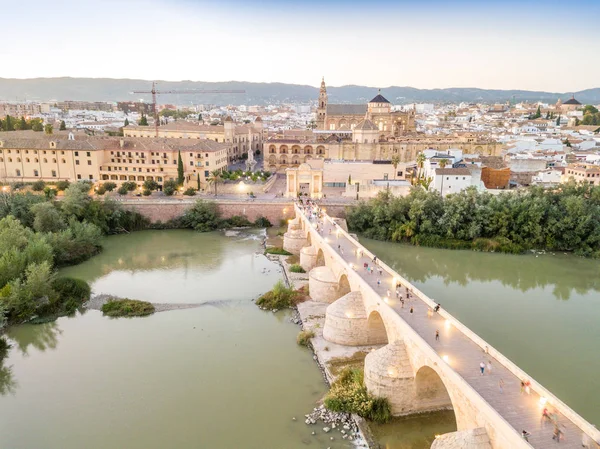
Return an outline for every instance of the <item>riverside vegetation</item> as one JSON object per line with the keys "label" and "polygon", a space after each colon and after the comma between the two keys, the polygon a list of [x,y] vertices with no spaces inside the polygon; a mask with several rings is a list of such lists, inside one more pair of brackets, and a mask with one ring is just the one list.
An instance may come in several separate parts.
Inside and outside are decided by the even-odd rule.
{"label": "riverside vegetation", "polygon": [[326,396],[324,400],[325,407],[331,411],[338,412],[355,413],[362,417],[378,423],[388,423],[392,417],[390,405],[387,399],[374,396],[368,392],[364,383],[364,373],[362,369],[347,367],[340,372],[338,377],[332,384],[329,392]]}
{"label": "riverside vegetation", "polygon": [[406,197],[396,197],[386,192],[381,193],[375,198],[347,210],[347,221],[350,229],[369,238],[451,249],[470,249],[493,252],[521,253],[529,249],[538,249],[574,252],[577,256],[600,257],[600,187],[571,182],[552,190],[535,187],[494,195],[478,192],[473,188],[442,198],[438,192],[429,192],[414,187]]}
{"label": "riverside vegetation", "polygon": [[104,315],[112,317],[135,317],[146,316],[154,313],[155,309],[154,305],[145,301],[126,299],[112,299],[103,304],[101,309]]}

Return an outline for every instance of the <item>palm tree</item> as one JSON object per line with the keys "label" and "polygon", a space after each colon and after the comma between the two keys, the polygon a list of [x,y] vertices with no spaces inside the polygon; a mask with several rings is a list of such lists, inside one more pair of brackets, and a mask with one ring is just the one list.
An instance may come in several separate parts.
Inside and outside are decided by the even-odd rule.
{"label": "palm tree", "polygon": [[394,155],[391,159],[391,162],[394,168],[394,179],[396,179],[397,171],[397,167],[400,161],[400,157],[398,155]]}
{"label": "palm tree", "polygon": [[445,168],[445,166],[449,163],[448,159],[444,159],[446,158],[439,160],[439,165],[441,169]]}
{"label": "palm tree", "polygon": [[209,179],[208,177],[207,182],[210,184],[214,184],[215,190],[215,196],[217,196],[217,186],[220,181],[221,181],[221,172],[218,170],[213,170],[210,174]]}

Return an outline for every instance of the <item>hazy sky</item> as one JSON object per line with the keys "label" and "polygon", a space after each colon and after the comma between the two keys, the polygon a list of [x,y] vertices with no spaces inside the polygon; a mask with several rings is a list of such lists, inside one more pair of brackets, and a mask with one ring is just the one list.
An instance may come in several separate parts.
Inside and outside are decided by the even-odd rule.
{"label": "hazy sky", "polygon": [[131,78],[175,80],[281,82],[318,85],[323,74],[329,85],[357,84],[382,87],[394,85],[422,88],[468,87],[541,90],[567,92],[600,86],[600,0],[574,1],[536,0],[404,1],[360,0],[279,1],[129,0],[28,0],[1,8],[0,24],[5,38],[0,46],[0,77],[28,78],[61,76]]}

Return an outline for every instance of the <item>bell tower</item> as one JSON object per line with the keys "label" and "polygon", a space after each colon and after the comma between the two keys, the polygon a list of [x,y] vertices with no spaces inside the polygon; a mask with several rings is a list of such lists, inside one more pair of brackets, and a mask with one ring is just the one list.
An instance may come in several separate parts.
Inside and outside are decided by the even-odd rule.
{"label": "bell tower", "polygon": [[328,100],[325,82],[323,76],[320,88],[317,111],[317,129],[321,130],[325,130],[326,114],[327,104]]}

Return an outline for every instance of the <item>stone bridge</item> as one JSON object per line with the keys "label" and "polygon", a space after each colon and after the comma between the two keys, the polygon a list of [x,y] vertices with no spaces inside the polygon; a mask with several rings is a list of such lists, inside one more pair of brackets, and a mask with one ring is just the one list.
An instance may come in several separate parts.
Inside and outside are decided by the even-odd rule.
{"label": "stone bridge", "polygon": [[[346,231],[345,224],[323,213],[321,221],[308,217],[307,210],[295,204],[296,217],[290,221],[284,237],[284,249],[300,256],[300,264],[309,274],[309,289],[312,300],[331,304],[327,307],[323,336],[330,342],[349,346],[382,345],[380,349],[370,352],[365,359],[364,376],[367,389],[375,395],[388,398],[394,415],[405,415],[452,408],[456,417],[457,432],[441,435],[433,443],[432,448],[488,448],[501,449],[554,447],[552,423],[541,424],[541,413],[544,406],[555,412],[565,436],[559,447],[581,448],[584,433],[596,441],[600,441],[600,432],[500,353],[443,309],[436,313],[431,312],[436,303],[384,263],[378,260],[374,275],[363,268],[364,263],[371,265],[374,256]],[[408,288],[412,297],[403,304],[396,298],[395,285],[401,283],[401,293],[404,298]],[[480,362],[492,363],[492,371],[482,376],[479,370]],[[521,380],[530,382],[531,393],[521,392]],[[525,428],[531,435],[527,442],[520,434]],[[437,329],[441,339],[434,338]]]}

